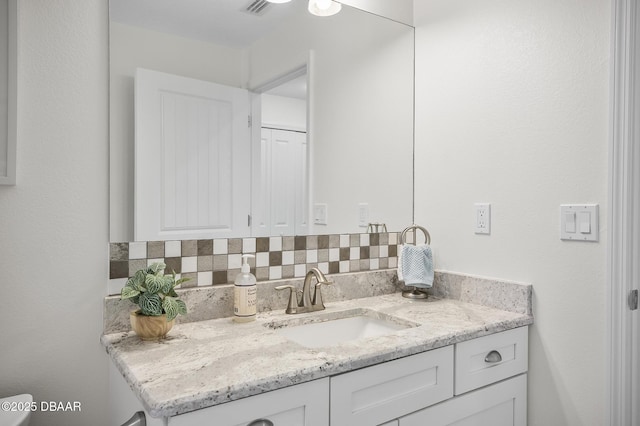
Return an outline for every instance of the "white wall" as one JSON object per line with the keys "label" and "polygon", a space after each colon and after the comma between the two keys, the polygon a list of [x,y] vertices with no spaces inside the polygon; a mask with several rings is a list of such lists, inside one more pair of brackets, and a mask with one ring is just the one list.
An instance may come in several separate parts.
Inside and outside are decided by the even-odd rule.
{"label": "white wall", "polygon": [[108,107],[107,2],[100,0],[30,0],[20,2],[19,26],[18,119],[18,184],[14,187],[0,187],[0,253],[3,325],[0,329],[0,396],[25,392],[32,393],[36,401],[79,401],[83,410],[78,413],[35,413],[32,426],[107,425],[108,359],[99,341],[102,329],[102,306],[107,276],[108,207]]}
{"label": "white wall", "polygon": [[395,0],[391,1],[387,0],[339,0],[340,3],[353,6],[362,9],[409,25],[413,25],[413,0]]}
{"label": "white wall", "polygon": [[[416,119],[416,221],[430,229],[439,269],[529,282],[533,284],[535,324],[530,333],[529,426],[568,425],[603,425],[605,408],[604,349],[607,192],[608,84],[610,5],[609,1],[527,0],[416,0],[414,12],[417,50]],[[559,238],[559,205],[563,203],[598,203],[600,207],[600,243],[563,242]],[[473,202],[491,202],[492,209],[491,236],[473,234]]]}
{"label": "white wall", "polygon": [[279,29],[250,47],[250,74],[249,87],[257,87],[306,63],[312,50],[309,72],[309,114],[312,202],[328,204],[328,226],[316,226],[312,233],[366,232],[366,227],[358,227],[358,203],[369,203],[369,222],[385,222],[390,230],[401,230],[411,222],[412,198],[412,171],[411,167],[413,132],[413,31],[406,26],[369,14],[346,8],[337,15],[320,20],[309,14]]}
{"label": "white wall", "polygon": [[111,220],[110,241],[133,241],[134,195],[134,140],[133,101],[135,69],[139,67],[236,87],[243,87],[244,78],[243,55],[241,50],[192,39],[188,39],[167,34],[112,22],[110,28],[110,139],[110,189],[111,195],[110,214]]}
{"label": "white wall", "polygon": [[293,130],[306,131],[307,111],[306,100],[299,99],[274,95],[262,94],[261,104],[262,102],[262,125],[289,130]]}

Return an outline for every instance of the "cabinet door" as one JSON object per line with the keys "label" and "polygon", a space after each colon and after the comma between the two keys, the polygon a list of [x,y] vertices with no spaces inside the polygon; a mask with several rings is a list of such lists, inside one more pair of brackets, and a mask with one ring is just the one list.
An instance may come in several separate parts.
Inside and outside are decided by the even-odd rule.
{"label": "cabinet door", "polygon": [[495,426],[526,426],[526,373],[500,383],[477,390],[430,407],[400,419],[400,426],[484,426],[488,425]]}
{"label": "cabinet door", "polygon": [[482,337],[457,344],[455,352],[455,395],[459,395],[474,389],[526,372],[528,367],[528,326],[518,328]]}
{"label": "cabinet door", "polygon": [[234,401],[216,406],[169,418],[168,426],[245,426],[259,419],[265,419],[271,421],[274,426],[327,426],[329,422],[329,378],[322,379],[293,386]]}
{"label": "cabinet door", "polygon": [[331,426],[378,425],[452,397],[453,393],[453,346],[448,346],[336,376],[331,378]]}

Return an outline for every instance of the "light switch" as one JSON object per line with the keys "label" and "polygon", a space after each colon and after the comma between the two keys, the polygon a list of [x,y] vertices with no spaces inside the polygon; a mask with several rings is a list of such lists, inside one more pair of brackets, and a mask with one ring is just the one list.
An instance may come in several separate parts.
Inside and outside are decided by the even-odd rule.
{"label": "light switch", "polygon": [[599,237],[598,232],[598,204],[571,205],[561,205],[560,239],[564,240],[585,241],[598,241]]}
{"label": "light switch", "polygon": [[585,234],[589,234],[591,231],[591,214],[588,212],[581,212],[579,213],[578,214],[578,218],[580,233]]}
{"label": "light switch", "polygon": [[327,204],[323,203],[315,203],[314,206],[314,225],[328,225],[328,208]]}
{"label": "light switch", "polygon": [[576,227],[575,212],[568,212],[564,214],[565,226],[564,228],[566,233],[575,233],[576,231]]}

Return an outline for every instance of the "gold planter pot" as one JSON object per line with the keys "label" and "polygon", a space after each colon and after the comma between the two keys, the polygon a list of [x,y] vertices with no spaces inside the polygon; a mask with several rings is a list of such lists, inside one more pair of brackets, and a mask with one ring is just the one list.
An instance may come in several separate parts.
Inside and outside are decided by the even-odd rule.
{"label": "gold planter pot", "polygon": [[158,316],[148,316],[140,314],[139,310],[130,313],[130,319],[131,327],[142,340],[157,340],[164,339],[173,326],[175,321],[175,319],[168,322],[165,314]]}

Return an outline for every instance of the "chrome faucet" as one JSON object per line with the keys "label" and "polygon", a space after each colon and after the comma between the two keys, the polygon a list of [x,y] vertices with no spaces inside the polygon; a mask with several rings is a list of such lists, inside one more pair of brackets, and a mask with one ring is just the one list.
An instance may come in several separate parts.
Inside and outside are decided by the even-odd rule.
{"label": "chrome faucet", "polygon": [[[290,289],[288,305],[285,311],[288,314],[304,313],[317,311],[326,309],[323,303],[321,289],[322,285],[330,285],[334,283],[328,280],[322,272],[316,268],[312,268],[307,273],[305,277],[302,291],[298,290],[294,285],[287,285],[275,287],[276,290],[281,290]],[[317,283],[312,286],[312,281],[315,276]],[[313,288],[313,295],[310,294]]]}

